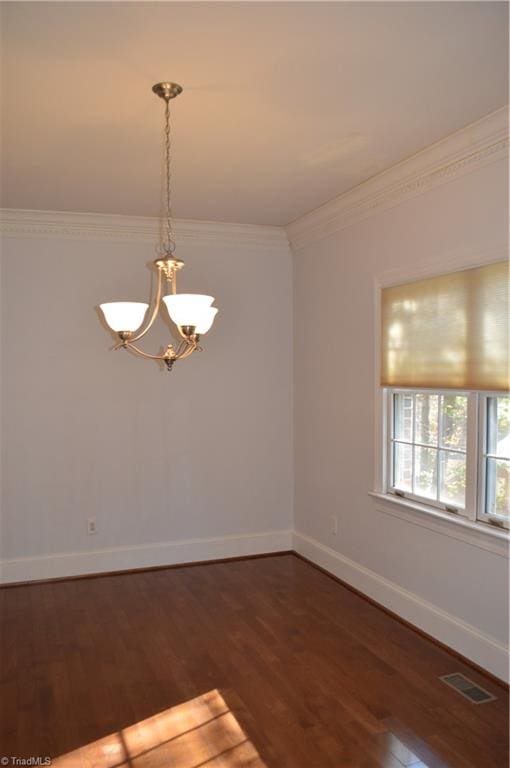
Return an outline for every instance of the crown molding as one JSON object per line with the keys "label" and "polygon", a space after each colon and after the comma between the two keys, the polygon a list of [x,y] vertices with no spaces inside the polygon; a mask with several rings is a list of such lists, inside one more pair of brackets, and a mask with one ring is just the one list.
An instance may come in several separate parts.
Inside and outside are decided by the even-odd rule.
{"label": "crown molding", "polygon": [[[158,218],[89,213],[59,212],[18,209],[0,209],[0,232],[4,237],[51,238],[121,242],[132,242],[153,243],[157,242],[160,234],[160,222]],[[288,249],[289,245],[284,228],[276,226],[248,225],[194,220],[176,219],[174,223],[175,236],[179,243],[208,246],[212,244],[228,247],[250,246],[267,249]]]}
{"label": "crown molding", "polygon": [[504,106],[474,123],[448,136],[432,145],[290,223],[286,230],[292,250],[297,250],[327,237],[368,217],[398,205],[423,193],[508,156],[508,107]]}

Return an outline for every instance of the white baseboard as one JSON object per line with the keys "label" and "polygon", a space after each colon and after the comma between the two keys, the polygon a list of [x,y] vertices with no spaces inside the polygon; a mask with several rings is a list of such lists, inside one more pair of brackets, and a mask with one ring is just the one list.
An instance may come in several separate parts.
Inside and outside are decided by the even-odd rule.
{"label": "white baseboard", "polygon": [[508,649],[497,640],[471,625],[363,566],[351,560],[316,540],[298,532],[294,532],[292,549],[390,610],[402,618],[508,683],[509,678]]}
{"label": "white baseboard", "polygon": [[0,583],[21,582],[115,571],[169,565],[215,559],[263,554],[280,551],[289,551],[292,547],[292,531],[282,530],[259,533],[231,535],[222,537],[201,538],[95,550],[91,551],[59,553],[42,556],[14,559],[0,561]]}

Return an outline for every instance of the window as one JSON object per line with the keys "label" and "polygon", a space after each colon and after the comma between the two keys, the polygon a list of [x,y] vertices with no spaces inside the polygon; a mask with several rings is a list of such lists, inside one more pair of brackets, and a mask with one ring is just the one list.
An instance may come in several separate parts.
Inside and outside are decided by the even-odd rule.
{"label": "window", "polygon": [[473,268],[381,288],[381,355],[380,384],[384,391],[386,449],[382,460],[383,492],[405,497],[429,508],[437,508],[479,522],[510,528],[510,430],[510,353],[510,287],[508,262],[498,261]]}
{"label": "window", "polygon": [[387,389],[387,433],[386,492],[407,498],[475,520],[508,527],[510,519],[510,398],[506,395],[490,394],[462,391],[446,391]]}

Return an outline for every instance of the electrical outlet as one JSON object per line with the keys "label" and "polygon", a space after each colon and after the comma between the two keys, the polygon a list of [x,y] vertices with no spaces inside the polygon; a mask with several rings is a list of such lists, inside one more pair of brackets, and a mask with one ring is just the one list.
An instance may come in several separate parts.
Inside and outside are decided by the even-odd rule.
{"label": "electrical outlet", "polygon": [[97,530],[96,518],[95,516],[93,517],[89,517],[87,521],[88,533],[89,535],[96,534]]}
{"label": "electrical outlet", "polygon": [[338,517],[335,515],[331,515],[330,518],[331,528],[331,532],[333,535],[337,535],[338,531]]}

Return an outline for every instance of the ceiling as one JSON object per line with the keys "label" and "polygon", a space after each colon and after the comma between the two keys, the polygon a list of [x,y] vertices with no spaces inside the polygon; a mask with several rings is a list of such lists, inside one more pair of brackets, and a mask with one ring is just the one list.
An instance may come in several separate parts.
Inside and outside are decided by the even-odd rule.
{"label": "ceiling", "polygon": [[251,3],[185,2],[8,2],[2,4],[3,202],[4,207],[156,216],[159,211],[163,103],[151,93],[152,83],[169,78],[183,84],[184,93],[173,104],[173,181],[174,215],[181,218],[279,225],[287,223],[426,146],[507,103],[508,10],[505,2],[255,2]]}

